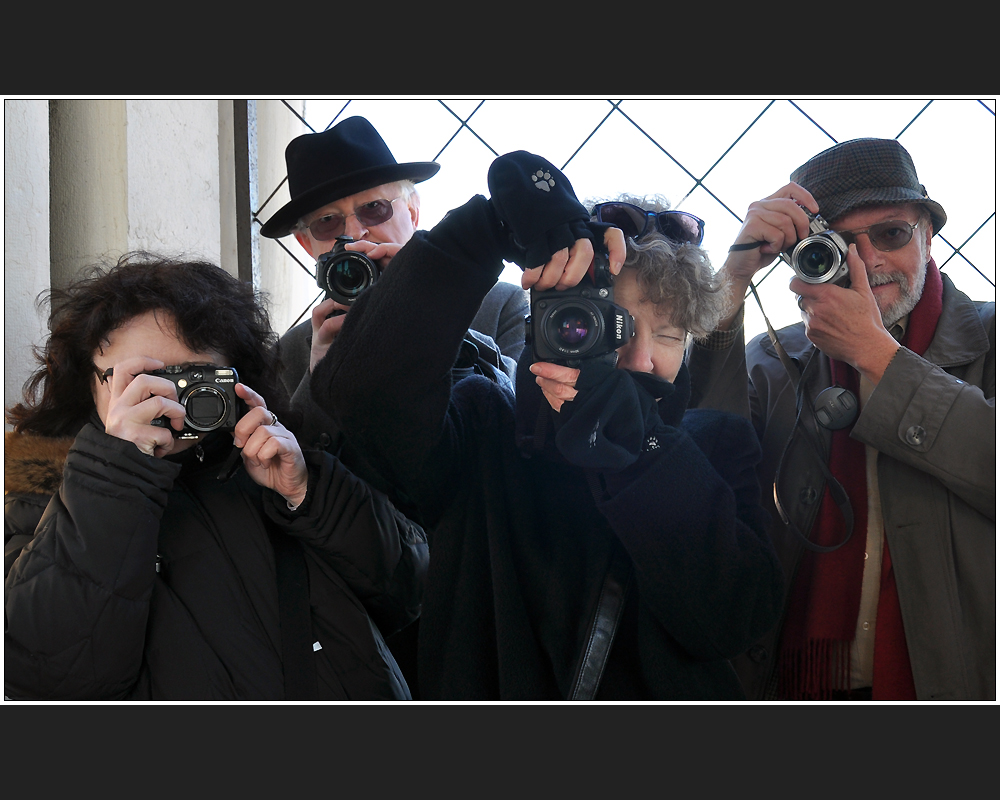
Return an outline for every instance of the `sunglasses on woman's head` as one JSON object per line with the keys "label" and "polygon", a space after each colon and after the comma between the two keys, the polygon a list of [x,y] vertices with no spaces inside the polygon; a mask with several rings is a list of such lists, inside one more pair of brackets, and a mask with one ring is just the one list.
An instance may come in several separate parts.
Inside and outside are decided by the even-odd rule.
{"label": "sunglasses on woman's head", "polygon": [[649,232],[651,221],[662,235],[675,242],[697,245],[702,244],[704,233],[704,221],[690,213],[679,211],[664,211],[658,212],[648,211],[632,204],[621,202],[609,202],[596,205],[590,213],[599,222],[610,224],[621,229],[626,238],[637,240]]}
{"label": "sunglasses on woman's head", "polygon": [[313,238],[318,241],[330,241],[343,234],[346,229],[346,219],[350,216],[356,216],[359,222],[367,228],[387,222],[393,215],[393,208],[392,204],[398,197],[392,200],[379,199],[361,205],[355,208],[354,214],[346,215],[335,213],[325,215],[317,218],[307,225],[301,225],[299,229],[308,229]]}

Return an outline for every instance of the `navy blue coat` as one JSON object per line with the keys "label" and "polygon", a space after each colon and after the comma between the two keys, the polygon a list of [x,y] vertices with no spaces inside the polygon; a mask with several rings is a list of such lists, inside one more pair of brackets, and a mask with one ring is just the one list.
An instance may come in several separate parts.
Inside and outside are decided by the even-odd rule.
{"label": "navy blue coat", "polygon": [[[728,660],[776,622],[782,594],[782,574],[768,539],[755,473],[760,450],[748,421],[722,412],[661,408],[660,447],[614,475],[595,475],[543,450],[527,458],[516,440],[543,400],[519,384],[517,399],[478,375],[451,385],[449,369],[464,330],[502,268],[503,239],[482,197],[451,213],[432,232],[419,232],[396,256],[378,283],[357,301],[332,349],[312,374],[312,392],[389,482],[398,500],[417,507],[430,544],[430,564],[420,625],[418,653],[420,695],[423,699],[546,700],[567,698],[615,546],[620,543],[630,560],[633,580],[596,699],[667,700],[737,700],[745,696]],[[600,491],[592,490],[594,476],[604,483]]]}

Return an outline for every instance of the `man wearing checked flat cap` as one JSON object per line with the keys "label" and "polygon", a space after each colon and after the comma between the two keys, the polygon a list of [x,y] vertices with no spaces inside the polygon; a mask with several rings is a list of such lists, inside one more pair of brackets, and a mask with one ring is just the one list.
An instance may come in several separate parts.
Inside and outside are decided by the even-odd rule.
{"label": "man wearing checked flat cap", "polygon": [[[338,235],[355,239],[346,248],[367,255],[382,271],[419,226],[420,197],[414,185],[434,176],[440,168],[435,162],[398,163],[378,132],[366,118],[355,116],[343,120],[325,132],[305,134],[290,141],[285,152],[290,201],[273,214],[261,228],[261,234],[271,239],[292,235],[314,261],[334,248]],[[351,307],[327,298],[313,309],[310,319],[284,333],[278,346],[284,367],[283,378],[294,408],[302,413],[303,423],[297,434],[304,443],[338,453],[346,445],[334,422],[313,403],[309,394],[309,375],[335,339],[345,320],[344,314]],[[470,337],[481,358],[496,366],[498,376],[503,380],[514,375],[517,360],[524,345],[524,319],[528,312],[527,293],[517,285],[499,281],[486,298],[470,326]],[[376,478],[359,467],[361,476],[377,485]]]}
{"label": "man wearing checked flat cap", "polygon": [[[732,313],[711,336],[694,344],[690,357],[694,404],[736,411],[752,418],[764,449],[758,476],[772,515],[771,536],[785,571],[786,595],[783,622],[734,662],[749,698],[800,700],[994,700],[996,696],[995,584],[995,302],[974,302],[957,289],[931,256],[932,241],[948,217],[919,181],[910,154],[895,140],[865,138],[839,143],[808,160],[776,193],[752,204],[722,270],[731,282]],[[810,215],[819,214],[844,241],[849,280],[820,281],[803,269],[788,284],[802,312],[802,322],[742,344],[743,299],[755,275],[810,234]]]}

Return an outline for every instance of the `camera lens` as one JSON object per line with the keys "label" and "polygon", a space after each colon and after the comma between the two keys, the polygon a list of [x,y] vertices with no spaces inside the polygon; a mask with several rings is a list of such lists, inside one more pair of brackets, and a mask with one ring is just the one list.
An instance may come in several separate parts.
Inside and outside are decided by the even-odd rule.
{"label": "camera lens", "polygon": [[542,322],[541,330],[546,343],[554,350],[564,354],[582,357],[600,340],[603,327],[603,318],[590,304],[576,300],[570,300],[560,304],[555,304]]}
{"label": "camera lens", "polygon": [[799,267],[807,276],[814,277],[819,277],[828,272],[832,265],[832,257],[829,249],[818,244],[812,244],[799,253]]}
{"label": "camera lens", "polygon": [[374,283],[377,275],[375,264],[361,253],[344,252],[325,262],[325,288],[329,295],[341,303],[350,304],[365,290]]}
{"label": "camera lens", "polygon": [[210,431],[218,427],[225,419],[227,415],[227,402],[225,396],[213,386],[204,385],[193,388],[186,396],[181,399],[186,411],[185,421],[188,426],[198,431]]}
{"label": "camera lens", "polygon": [[331,278],[331,283],[339,293],[349,296],[355,296],[369,286],[368,274],[363,268],[352,260],[339,261],[335,266]]}
{"label": "camera lens", "polygon": [[585,340],[589,332],[587,321],[583,315],[578,313],[576,309],[570,309],[561,313],[551,321],[559,339],[568,346],[575,347]]}
{"label": "camera lens", "polygon": [[818,283],[825,281],[837,270],[841,263],[841,253],[835,244],[826,236],[807,237],[794,248],[792,255],[792,266],[804,281]]}

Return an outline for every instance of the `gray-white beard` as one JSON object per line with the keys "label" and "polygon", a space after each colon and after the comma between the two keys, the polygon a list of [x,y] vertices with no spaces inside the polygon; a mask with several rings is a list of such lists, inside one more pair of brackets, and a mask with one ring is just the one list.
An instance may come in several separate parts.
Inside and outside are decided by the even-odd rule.
{"label": "gray-white beard", "polygon": [[917,276],[915,285],[911,286],[907,276],[900,272],[881,272],[868,275],[869,283],[872,287],[893,282],[899,283],[900,297],[887,308],[881,311],[881,315],[884,327],[888,329],[911,312],[921,297],[925,282],[927,268],[925,264]]}

